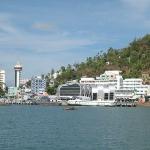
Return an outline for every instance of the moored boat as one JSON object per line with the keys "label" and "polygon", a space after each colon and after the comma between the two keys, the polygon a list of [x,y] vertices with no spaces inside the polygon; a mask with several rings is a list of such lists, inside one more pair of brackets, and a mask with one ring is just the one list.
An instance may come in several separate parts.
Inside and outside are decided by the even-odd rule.
{"label": "moored boat", "polygon": [[99,99],[97,100],[88,100],[80,99],[76,98],[78,99],[72,100],[67,101],[68,105],[75,106],[115,106],[115,101],[113,100],[106,100],[108,101]]}

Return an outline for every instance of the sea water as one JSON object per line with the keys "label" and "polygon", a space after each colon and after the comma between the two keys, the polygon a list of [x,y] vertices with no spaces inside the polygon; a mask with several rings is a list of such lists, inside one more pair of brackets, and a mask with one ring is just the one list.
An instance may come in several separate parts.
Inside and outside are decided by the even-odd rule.
{"label": "sea water", "polygon": [[15,105],[11,106],[0,106],[0,150],[150,150],[150,108],[140,107],[133,108],[101,107],[79,107],[75,110],[64,110],[63,107],[57,106],[18,106]]}

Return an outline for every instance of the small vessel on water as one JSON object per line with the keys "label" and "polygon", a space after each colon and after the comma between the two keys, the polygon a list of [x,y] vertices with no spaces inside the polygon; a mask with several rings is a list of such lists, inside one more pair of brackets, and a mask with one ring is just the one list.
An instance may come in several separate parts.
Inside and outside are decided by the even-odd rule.
{"label": "small vessel on water", "polygon": [[113,99],[109,100],[111,99],[106,100],[102,99],[92,100],[87,97],[81,96],[79,96],[74,99],[69,100],[67,101],[68,105],[73,106],[114,106],[115,104],[115,100]]}
{"label": "small vessel on water", "polygon": [[68,103],[68,105],[75,106],[115,106],[115,101],[110,101],[112,100],[107,101],[98,99],[100,100],[86,100],[76,99],[74,100],[70,100],[66,103]]}
{"label": "small vessel on water", "polygon": [[65,107],[64,110],[76,110],[76,108],[74,107]]}

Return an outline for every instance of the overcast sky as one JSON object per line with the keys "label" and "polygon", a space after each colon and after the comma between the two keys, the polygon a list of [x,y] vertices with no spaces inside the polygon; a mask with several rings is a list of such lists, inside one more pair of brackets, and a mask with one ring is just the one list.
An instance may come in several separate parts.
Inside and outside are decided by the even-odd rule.
{"label": "overcast sky", "polygon": [[18,60],[23,66],[23,78],[29,78],[35,75],[39,75],[43,73],[48,73],[53,67],[56,71],[60,66],[69,64],[77,63],[85,60],[89,56],[94,56],[101,50],[106,51],[109,47],[120,48],[128,46],[128,43],[132,41],[136,37],[140,37],[150,32],[150,0],[0,0],[0,69],[6,70],[6,75],[7,83],[12,84],[14,83],[14,72],[13,68]]}

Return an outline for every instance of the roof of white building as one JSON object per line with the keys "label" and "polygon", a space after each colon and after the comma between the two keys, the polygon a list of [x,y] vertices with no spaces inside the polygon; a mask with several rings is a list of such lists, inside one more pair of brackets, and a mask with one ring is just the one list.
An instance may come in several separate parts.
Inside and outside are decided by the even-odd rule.
{"label": "roof of white building", "polygon": [[110,71],[105,71],[105,74],[108,75],[113,75],[111,74],[115,75],[118,75],[123,71],[117,70],[108,70]]}
{"label": "roof of white building", "polygon": [[2,74],[5,74],[5,70],[0,70],[1,75]]}
{"label": "roof of white building", "polygon": [[92,78],[89,78],[83,77],[82,76],[81,81],[94,81],[96,79]]}
{"label": "roof of white building", "polygon": [[133,81],[144,81],[140,78],[129,78],[122,80],[124,81],[128,81],[132,82]]}

